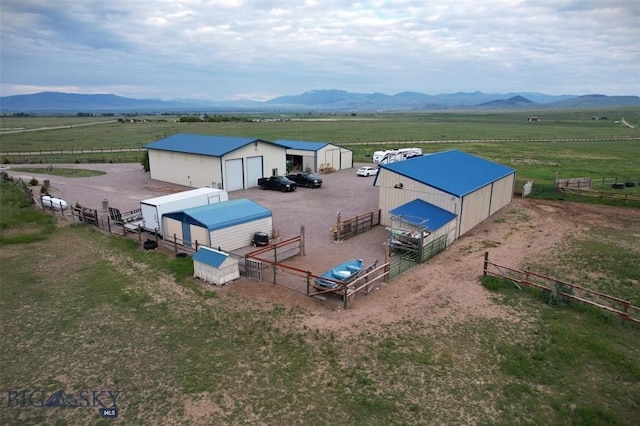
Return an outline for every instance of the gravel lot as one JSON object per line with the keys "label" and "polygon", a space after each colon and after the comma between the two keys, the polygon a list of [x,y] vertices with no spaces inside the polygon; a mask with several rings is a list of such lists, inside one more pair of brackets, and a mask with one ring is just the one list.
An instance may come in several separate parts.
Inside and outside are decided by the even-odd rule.
{"label": "gravel lot", "polygon": [[[386,238],[384,227],[377,227],[373,230],[337,244],[329,231],[336,222],[336,215],[338,211],[344,219],[378,210],[378,188],[373,186],[375,177],[358,177],[355,172],[361,164],[356,164],[354,168],[321,175],[324,185],[320,188],[301,188],[289,193],[253,188],[229,193],[229,199],[248,198],[272,210],[274,226],[282,240],[299,235],[302,225],[305,229],[306,257],[296,260],[296,266],[319,273],[345,260],[352,258],[361,258],[368,264],[384,259],[384,247],[382,243]],[[61,198],[71,204],[78,202],[84,206],[102,211],[102,200],[107,199],[110,207],[115,207],[124,212],[139,208],[139,202],[145,199],[191,189],[183,186],[152,180],[148,173],[144,173],[139,164],[78,164],[60,165],[56,167],[90,169],[104,171],[106,175],[82,178],[73,178],[34,174],[12,173],[10,168],[6,170],[12,177],[21,177],[26,181],[34,177],[40,180],[49,179],[51,184],[51,194]]]}

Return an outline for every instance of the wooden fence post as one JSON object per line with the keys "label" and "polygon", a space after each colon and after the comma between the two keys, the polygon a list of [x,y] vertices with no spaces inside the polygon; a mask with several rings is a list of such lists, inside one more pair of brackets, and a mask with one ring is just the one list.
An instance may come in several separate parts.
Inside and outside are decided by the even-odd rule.
{"label": "wooden fence post", "polygon": [[484,276],[486,277],[487,275],[488,261],[488,257],[489,255],[488,251],[486,251],[484,257],[483,275]]}
{"label": "wooden fence post", "polygon": [[305,249],[305,229],[304,225],[302,225],[300,231],[300,253],[302,256],[306,256]]}
{"label": "wooden fence post", "polygon": [[177,246],[177,236],[174,232],[173,236],[174,244],[174,252],[176,255],[178,251]]}

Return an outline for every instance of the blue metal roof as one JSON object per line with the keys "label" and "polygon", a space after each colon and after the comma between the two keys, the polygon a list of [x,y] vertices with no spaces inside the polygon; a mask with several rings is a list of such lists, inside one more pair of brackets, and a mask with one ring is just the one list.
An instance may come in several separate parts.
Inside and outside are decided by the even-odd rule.
{"label": "blue metal roof", "polygon": [[225,253],[212,249],[205,247],[200,247],[196,253],[192,257],[193,260],[218,268],[222,265],[229,255]]}
{"label": "blue metal roof", "polygon": [[464,196],[515,172],[515,170],[497,163],[457,150],[451,150],[417,157],[395,163],[388,164],[379,166],[411,179],[438,189],[458,197]]}
{"label": "blue metal roof", "polygon": [[201,135],[179,133],[163,139],[144,145],[144,148],[185,153],[198,154],[212,156],[222,156],[257,141],[268,143],[273,143],[259,139],[223,136]]}
{"label": "blue metal roof", "polygon": [[455,219],[457,215],[427,202],[421,199],[416,199],[389,211],[391,214],[398,217],[404,221],[413,225],[421,227],[433,232]]}
{"label": "blue metal roof", "polygon": [[326,142],[303,141],[278,139],[274,143],[289,149],[305,150],[312,151],[317,151],[330,144]]}
{"label": "blue metal roof", "polygon": [[164,215],[173,219],[207,228],[209,231],[213,231],[272,216],[272,212],[265,207],[251,200],[244,198],[206,205],[187,209],[180,211],[168,213]]}

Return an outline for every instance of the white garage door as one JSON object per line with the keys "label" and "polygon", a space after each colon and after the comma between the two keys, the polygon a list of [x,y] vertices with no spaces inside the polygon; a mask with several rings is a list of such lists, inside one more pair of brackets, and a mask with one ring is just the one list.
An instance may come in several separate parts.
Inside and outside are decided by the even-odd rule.
{"label": "white garage door", "polygon": [[262,177],[264,177],[263,170],[263,156],[258,156],[254,157],[247,157],[247,176],[248,178],[247,187],[252,187],[257,186],[257,180]]}
{"label": "white garage door", "polygon": [[224,190],[231,191],[237,190],[244,189],[243,172],[243,159],[233,159],[231,160],[225,160],[226,177],[227,179]]}

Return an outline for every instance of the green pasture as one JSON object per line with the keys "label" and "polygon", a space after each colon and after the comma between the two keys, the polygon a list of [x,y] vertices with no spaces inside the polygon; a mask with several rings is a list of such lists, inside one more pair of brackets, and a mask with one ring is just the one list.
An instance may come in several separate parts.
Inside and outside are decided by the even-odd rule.
{"label": "green pasture", "polygon": [[[519,320],[490,319],[431,324],[403,320],[381,326],[365,324],[344,335],[301,325],[310,314],[301,308],[243,300],[197,286],[187,278],[192,272],[190,260],[142,250],[134,240],[105,235],[90,227],[75,225],[48,230],[39,241],[3,245],[0,254],[2,281],[0,288],[0,388],[7,390],[38,389],[49,395],[61,389],[73,393],[86,388],[119,391],[119,422],[126,424],[197,424],[196,413],[209,424],[328,424],[353,425],[422,424],[523,424],[636,425],[640,403],[640,327],[621,323],[618,317],[576,304],[553,304],[537,292],[517,289],[509,282],[484,282],[499,303],[507,307]],[[634,242],[640,232],[640,218],[626,222],[622,230],[603,226],[579,232],[528,266],[561,276],[579,279],[581,284],[640,302],[638,285],[640,249]],[[0,413],[3,424],[102,424],[96,408],[9,407],[5,397]],[[3,221],[0,235],[16,237],[51,223],[52,217],[23,204],[24,195],[10,183],[0,185],[0,205]],[[514,218],[526,227],[527,216]]]}
{"label": "green pasture", "polygon": [[[173,116],[155,116],[128,118],[117,122],[77,127],[19,133],[0,133],[0,152],[135,148],[179,132],[263,138],[267,140],[287,139],[333,142],[353,150],[355,162],[369,162],[374,151],[411,145],[421,147],[425,153],[451,149],[459,149],[516,168],[518,180],[531,180],[538,184],[551,184],[555,178],[590,177],[595,180],[609,178],[636,181],[636,188],[640,187],[640,107],[618,108],[489,112],[440,112],[365,114],[292,114],[247,116],[254,119],[278,118],[284,121],[229,122],[219,123],[179,123]],[[50,164],[55,163],[138,162],[142,160],[142,152],[95,152],[78,154],[54,153],[34,156],[18,155],[4,155],[0,162],[9,163]],[[113,117],[4,117],[4,128],[32,128],[68,125],[76,120],[78,124],[110,121]],[[527,122],[529,115],[538,115],[540,122]],[[636,128],[631,128],[620,123],[622,117]],[[611,140],[611,138],[631,138],[627,140]],[[632,193],[638,189],[624,190]],[[423,144],[416,141],[432,141]]]}
{"label": "green pasture", "polygon": [[[424,140],[445,141],[449,140],[508,139],[519,141],[577,138],[640,137],[640,108],[613,108],[598,110],[565,110],[498,112],[473,112],[382,114],[361,114],[354,116],[343,114],[310,115],[306,114],[283,114],[280,121],[206,123],[176,123],[178,117],[164,116],[136,117],[134,123],[124,119],[120,122],[78,127],[18,133],[0,133],[0,152],[138,147],[176,133],[210,134],[261,138],[267,140],[285,139],[323,141],[346,145],[365,142],[417,141]],[[90,122],[109,121],[114,118],[84,118],[64,117],[52,118],[28,117],[24,118],[4,117],[4,128],[25,128],[54,127],[56,119],[64,126],[76,119],[81,125]],[[623,117],[637,128],[632,129],[618,122]],[[527,122],[528,115],[538,115],[540,122]],[[256,115],[248,117],[257,119],[269,117]],[[593,120],[592,118],[605,116],[607,120]]]}

